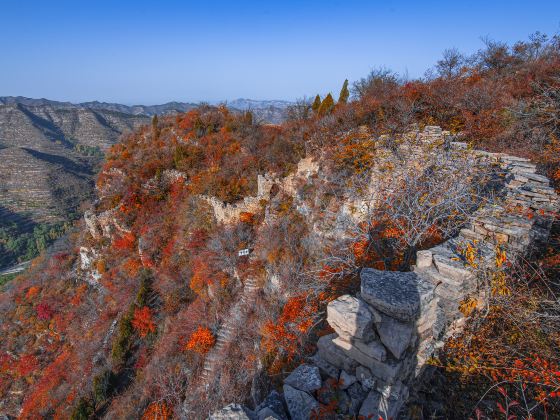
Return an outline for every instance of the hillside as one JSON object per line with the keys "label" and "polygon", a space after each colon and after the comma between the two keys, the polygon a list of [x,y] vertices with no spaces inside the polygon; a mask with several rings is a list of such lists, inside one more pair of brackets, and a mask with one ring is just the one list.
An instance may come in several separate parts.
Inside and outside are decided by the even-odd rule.
{"label": "hillside", "polygon": [[[153,115],[174,114],[196,108],[195,104],[173,102],[161,105],[145,106],[129,106],[111,103],[91,102],[77,104],[20,97],[0,97],[0,157],[4,163],[0,168],[0,268],[31,258],[65,230],[64,224],[76,218],[81,203],[93,198],[93,179],[105,151],[118,140],[121,135],[148,123]],[[238,100],[231,104],[243,108],[252,108],[256,118],[275,123],[282,120],[287,102]]]}
{"label": "hillside", "polygon": [[188,419],[429,418],[444,419],[493,418],[559,418],[560,358],[559,299],[560,238],[558,226],[560,165],[560,39],[536,38],[510,46],[492,42],[472,57],[444,55],[429,78],[405,81],[387,70],[375,71],[354,83],[351,98],[346,81],[339,95],[318,95],[313,104],[299,103],[289,107],[283,124],[264,124],[253,114],[205,104],[183,113],[161,116],[126,134],[108,149],[95,183],[95,199],[58,249],[33,261],[28,272],[3,286],[0,296],[0,412],[20,418]]}
{"label": "hillside", "polygon": [[92,198],[94,175],[106,149],[117,141],[123,132],[131,131],[148,122],[149,118],[145,116],[135,116],[107,110],[95,110],[77,108],[69,104],[61,104],[48,101],[13,101],[3,97],[0,107],[0,157],[3,163],[0,167],[0,267],[33,257],[64,230],[64,223],[76,218],[81,203]]}

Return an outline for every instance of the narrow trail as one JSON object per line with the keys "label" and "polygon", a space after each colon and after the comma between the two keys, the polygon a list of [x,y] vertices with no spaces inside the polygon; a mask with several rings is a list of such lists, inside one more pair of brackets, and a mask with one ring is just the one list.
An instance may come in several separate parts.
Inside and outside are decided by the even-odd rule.
{"label": "narrow trail", "polygon": [[254,278],[248,278],[245,282],[240,298],[231,309],[224,323],[219,330],[215,346],[209,351],[205,359],[203,371],[200,377],[201,382],[200,386],[204,388],[209,386],[216,373],[217,369],[223,360],[224,353],[235,337],[238,327],[244,320],[256,297],[259,288]]}

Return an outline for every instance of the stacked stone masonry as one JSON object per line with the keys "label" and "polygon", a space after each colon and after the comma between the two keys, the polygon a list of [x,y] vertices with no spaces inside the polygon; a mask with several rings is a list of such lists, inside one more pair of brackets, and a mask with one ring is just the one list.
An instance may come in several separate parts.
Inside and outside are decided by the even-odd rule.
{"label": "stacked stone masonry", "polygon": [[[357,296],[344,295],[329,303],[327,309],[327,321],[336,333],[321,337],[317,344],[318,351],[284,380],[283,396],[274,390],[255,410],[233,404],[213,414],[212,419],[309,419],[325,404],[325,388],[329,397],[337,400],[340,418],[363,416],[367,418],[397,418],[412,389],[423,373],[428,359],[436,355],[449,336],[460,332],[465,319],[459,309],[460,302],[468,296],[480,294],[476,276],[465,261],[463,250],[468,243],[478,250],[478,265],[491,267],[494,263],[496,244],[505,249],[510,260],[529,254],[547,240],[554,215],[559,209],[558,196],[546,177],[536,174],[536,166],[526,159],[503,154],[472,150],[473,157],[495,168],[503,188],[500,198],[491,205],[484,206],[475,212],[468,223],[457,236],[437,246],[417,253],[416,264],[410,272],[390,272],[364,268],[360,273],[361,289]],[[445,141],[450,137],[438,127],[427,127],[419,136],[423,141],[437,143],[441,146],[467,150],[467,144]],[[328,378],[336,379],[340,385],[334,390]]]}

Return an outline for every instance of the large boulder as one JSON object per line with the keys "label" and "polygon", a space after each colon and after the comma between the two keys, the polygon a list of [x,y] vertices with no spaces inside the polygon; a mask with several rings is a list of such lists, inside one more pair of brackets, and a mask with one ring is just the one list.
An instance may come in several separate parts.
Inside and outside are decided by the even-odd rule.
{"label": "large boulder", "polygon": [[348,341],[354,338],[360,339],[364,341],[369,341],[374,338],[374,333],[372,326],[375,319],[367,304],[362,300],[350,295],[344,295],[328,303],[327,309],[327,320],[331,327],[337,332],[339,336]]}
{"label": "large boulder", "polygon": [[419,278],[415,272],[398,272],[382,271],[369,268],[364,268],[361,272],[361,297],[368,303],[380,311],[399,320],[406,322],[415,320],[419,313],[420,304]]}
{"label": "large boulder", "polygon": [[318,367],[305,364],[302,364],[295,369],[288,377],[284,379],[284,384],[286,384],[301,391],[310,392],[317,390],[321,387],[321,379],[320,372]]}
{"label": "large boulder", "polygon": [[319,410],[319,404],[311,395],[306,392],[298,390],[286,384],[283,387],[285,401],[292,420],[309,420],[311,417],[313,412]]}

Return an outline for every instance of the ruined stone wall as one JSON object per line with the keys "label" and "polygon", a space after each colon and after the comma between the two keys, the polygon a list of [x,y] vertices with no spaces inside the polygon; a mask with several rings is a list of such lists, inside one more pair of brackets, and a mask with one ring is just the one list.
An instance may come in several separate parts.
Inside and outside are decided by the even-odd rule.
{"label": "ruined stone wall", "polygon": [[[494,166],[502,184],[501,196],[492,204],[480,208],[456,237],[430,249],[417,252],[416,264],[410,272],[389,272],[366,268],[360,273],[361,289],[357,296],[344,295],[329,303],[327,310],[327,321],[336,333],[321,337],[317,344],[318,352],[284,379],[283,394],[274,391],[254,411],[234,404],[214,414],[210,418],[262,419],[269,418],[307,419],[323,405],[333,400],[337,401],[339,413],[352,416],[396,418],[414,386],[425,370],[427,360],[435,355],[449,337],[460,332],[465,320],[459,309],[460,302],[469,295],[484,299],[475,272],[465,259],[464,250],[468,243],[477,250],[477,269],[490,268],[495,264],[496,246],[505,249],[509,261],[528,254],[547,240],[554,214],[559,208],[558,196],[546,177],[536,174],[536,166],[524,158],[478,151],[470,151],[475,158]],[[425,141],[433,142],[446,136],[440,129],[430,127],[421,134]],[[465,143],[452,143],[447,146],[468,150]],[[329,377],[339,382],[339,387],[332,386]]]}
{"label": "ruined stone wall", "polygon": [[239,201],[231,204],[223,202],[215,197],[204,196],[200,197],[207,202],[212,208],[217,222],[226,224],[233,223],[239,220],[240,214],[245,212],[252,213],[258,212],[262,207],[261,202],[270,200],[273,193],[273,187],[277,186],[278,190],[292,196],[296,195],[297,184],[299,180],[306,180],[318,173],[319,168],[319,164],[311,158],[305,158],[298,162],[297,170],[293,173],[283,178],[278,178],[272,174],[258,175],[257,180],[257,195],[246,197]]}

